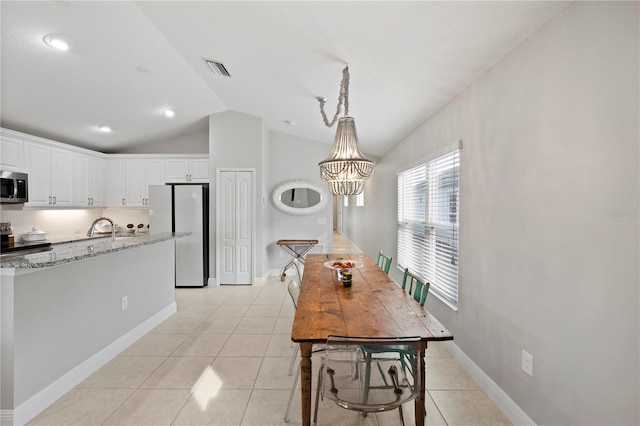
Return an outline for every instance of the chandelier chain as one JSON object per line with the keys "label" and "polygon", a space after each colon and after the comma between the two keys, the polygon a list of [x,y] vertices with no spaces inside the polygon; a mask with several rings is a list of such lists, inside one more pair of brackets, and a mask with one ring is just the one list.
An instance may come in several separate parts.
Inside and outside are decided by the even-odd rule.
{"label": "chandelier chain", "polygon": [[336,112],[333,118],[330,123],[324,109],[324,104],[326,103],[326,99],[322,97],[316,97],[320,104],[320,108],[324,123],[328,127],[332,127],[336,122],[339,116],[342,111],[342,107],[344,104],[345,112],[344,117],[348,116],[349,112],[349,101],[348,97],[349,89],[349,78],[348,65],[343,71],[343,78],[341,82],[337,108],[336,107]]}

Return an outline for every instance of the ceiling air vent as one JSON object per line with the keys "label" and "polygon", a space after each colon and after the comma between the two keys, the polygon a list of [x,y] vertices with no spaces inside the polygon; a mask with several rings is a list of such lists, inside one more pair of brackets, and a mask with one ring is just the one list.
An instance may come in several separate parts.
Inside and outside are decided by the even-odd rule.
{"label": "ceiling air vent", "polygon": [[203,58],[206,63],[215,75],[226,77],[231,77],[230,73],[222,62],[212,60],[204,58]]}

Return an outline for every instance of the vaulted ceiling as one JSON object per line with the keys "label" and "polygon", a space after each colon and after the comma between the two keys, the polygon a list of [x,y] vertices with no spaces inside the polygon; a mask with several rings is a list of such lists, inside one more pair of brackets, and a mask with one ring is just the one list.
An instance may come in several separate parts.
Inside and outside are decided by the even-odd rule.
{"label": "vaulted ceiling", "polygon": [[[105,152],[115,152],[137,145],[207,130],[208,115],[230,110],[262,117],[268,128],[312,140],[331,143],[335,131],[323,125],[316,96],[326,96],[328,116],[335,112],[342,70],[347,62],[350,70],[350,114],[355,118],[362,149],[367,154],[381,155],[567,6],[568,2],[520,1],[407,1],[293,1],[289,2],[261,1],[4,1],[0,2],[1,24],[1,85],[0,124],[4,127]],[[56,51],[42,42],[47,34],[58,34],[70,43],[69,51]],[[232,76],[226,77],[213,73],[203,59],[222,62]],[[176,115],[170,119],[160,115],[164,108],[172,108]],[[111,133],[98,132],[98,125],[110,125]]]}

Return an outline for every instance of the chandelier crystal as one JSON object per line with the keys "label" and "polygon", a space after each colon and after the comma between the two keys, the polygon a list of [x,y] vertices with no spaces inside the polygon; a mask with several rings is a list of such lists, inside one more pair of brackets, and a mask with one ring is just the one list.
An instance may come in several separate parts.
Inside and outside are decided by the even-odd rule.
{"label": "chandelier crystal", "polygon": [[[348,115],[348,95],[349,75],[347,66],[343,71],[343,79],[341,83],[339,99],[336,114],[330,123],[324,111],[325,99],[321,97],[317,98],[320,103],[321,112],[326,126],[331,128],[337,119],[338,124],[335,138],[329,158],[319,163],[321,178],[327,182],[330,193],[337,195],[356,195],[362,192],[365,180],[373,174],[374,162],[365,158],[360,150],[354,119]],[[342,110],[342,104],[345,108],[345,113],[343,117],[336,119]]]}

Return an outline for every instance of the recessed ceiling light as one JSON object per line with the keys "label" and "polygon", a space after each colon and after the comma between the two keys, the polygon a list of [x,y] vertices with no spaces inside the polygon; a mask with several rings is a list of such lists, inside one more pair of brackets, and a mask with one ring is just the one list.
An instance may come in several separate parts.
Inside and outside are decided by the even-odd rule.
{"label": "recessed ceiling light", "polygon": [[101,125],[97,127],[98,130],[105,133],[108,133],[112,131],[111,127],[105,125]]}
{"label": "recessed ceiling light", "polygon": [[150,68],[143,66],[139,66],[135,68],[137,71],[143,74],[147,74],[151,72]]}
{"label": "recessed ceiling light", "polygon": [[52,34],[44,36],[43,40],[46,44],[58,50],[65,51],[69,50],[70,44],[60,36]]}
{"label": "recessed ceiling light", "polygon": [[166,117],[170,118],[175,116],[175,112],[171,109],[163,109],[162,112],[162,114]]}

